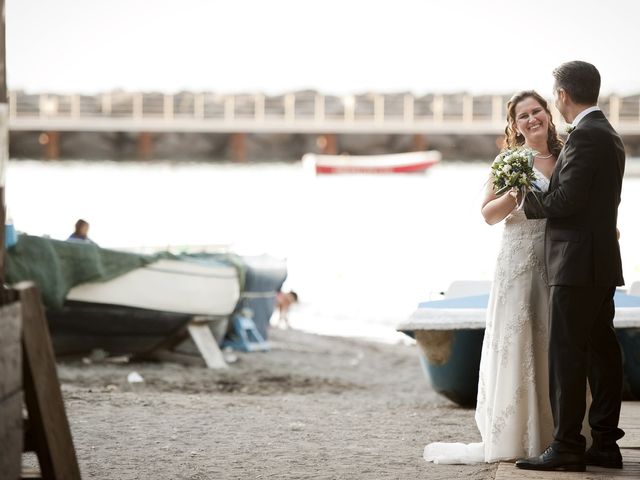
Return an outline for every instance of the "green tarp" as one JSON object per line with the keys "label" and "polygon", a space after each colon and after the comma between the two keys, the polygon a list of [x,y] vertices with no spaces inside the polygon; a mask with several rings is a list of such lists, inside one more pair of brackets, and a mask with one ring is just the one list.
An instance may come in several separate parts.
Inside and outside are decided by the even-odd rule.
{"label": "green tarp", "polygon": [[241,257],[231,253],[209,254],[184,254],[177,256],[164,252],[153,255],[142,255],[100,248],[94,244],[54,240],[35,236],[20,235],[17,244],[7,250],[6,269],[6,283],[13,284],[27,280],[35,282],[41,293],[45,307],[53,309],[61,308],[70,289],[80,283],[106,281],[153,262],[161,258],[188,261],[212,265],[220,263],[233,266],[237,271],[241,292],[244,288],[245,266]]}
{"label": "green tarp", "polygon": [[99,248],[95,245],[86,243],[59,241],[35,236],[21,235],[16,245],[8,249],[6,264],[6,281],[11,284],[30,279],[37,285],[47,308],[61,308],[70,289],[76,285],[87,282],[109,280],[154,261],[155,257],[128,253]]}

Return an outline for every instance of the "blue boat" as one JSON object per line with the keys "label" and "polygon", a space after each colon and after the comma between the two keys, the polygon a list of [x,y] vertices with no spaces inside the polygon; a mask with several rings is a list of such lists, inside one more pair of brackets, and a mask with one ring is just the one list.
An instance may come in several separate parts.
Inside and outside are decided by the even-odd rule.
{"label": "blue boat", "polygon": [[[475,407],[481,352],[489,293],[422,302],[409,319],[397,326],[398,330],[416,339],[419,347],[420,361],[426,376],[436,391],[461,406],[470,408]],[[640,296],[626,294],[618,290],[615,295],[616,313],[614,324],[622,349],[624,360],[625,384],[625,397],[629,399],[640,400]]]}
{"label": "blue boat", "polygon": [[262,338],[267,339],[269,331],[269,322],[274,310],[276,296],[287,277],[287,268],[286,261],[269,255],[261,255],[257,256],[242,256],[246,270],[245,283],[238,308],[239,312],[248,309],[252,312],[252,318]]}
{"label": "blue boat", "polygon": [[227,253],[223,254],[215,253],[201,253],[184,255],[180,258],[206,264],[217,264],[221,262],[235,267],[240,277],[241,289],[242,290],[239,301],[235,309],[235,313],[245,316],[250,316],[262,338],[267,340],[269,332],[269,322],[274,310],[276,297],[287,277],[287,261],[267,254],[248,256],[241,256]]}

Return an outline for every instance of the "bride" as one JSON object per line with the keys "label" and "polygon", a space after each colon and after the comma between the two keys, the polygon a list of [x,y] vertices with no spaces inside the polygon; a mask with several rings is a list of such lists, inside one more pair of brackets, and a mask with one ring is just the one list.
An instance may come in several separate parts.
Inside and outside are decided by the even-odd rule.
{"label": "bride", "polygon": [[[487,182],[487,188],[481,211],[486,223],[493,225],[505,220],[503,237],[488,305],[486,327],[482,351],[475,418],[483,442],[470,444],[454,443],[433,443],[425,446],[424,459],[436,463],[468,463],[493,462],[539,455],[552,440],[553,424],[548,392],[548,350],[549,290],[547,286],[544,259],[545,220],[527,220],[522,210],[518,208],[518,199],[515,191],[496,198],[491,179]],[[513,96],[507,104],[507,125],[505,131],[505,147],[525,146],[535,150],[534,167],[537,187],[546,192],[562,143],[555,128],[546,100],[534,91],[523,91]]]}

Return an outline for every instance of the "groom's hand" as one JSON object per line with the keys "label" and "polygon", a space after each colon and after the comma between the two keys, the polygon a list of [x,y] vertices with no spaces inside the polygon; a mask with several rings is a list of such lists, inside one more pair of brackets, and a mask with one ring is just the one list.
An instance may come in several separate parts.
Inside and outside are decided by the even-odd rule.
{"label": "groom's hand", "polygon": [[528,219],[541,219],[547,217],[542,202],[542,193],[540,192],[528,191],[524,199],[524,210],[525,214]]}

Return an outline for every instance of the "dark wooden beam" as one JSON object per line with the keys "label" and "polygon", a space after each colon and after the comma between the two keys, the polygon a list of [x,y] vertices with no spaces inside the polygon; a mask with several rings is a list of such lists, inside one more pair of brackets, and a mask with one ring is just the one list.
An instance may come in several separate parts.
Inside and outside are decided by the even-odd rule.
{"label": "dark wooden beam", "polygon": [[43,478],[55,480],[80,480],[80,472],[59,384],[54,355],[46,319],[38,290],[33,284],[26,282],[15,286],[21,302],[23,326],[22,336],[23,358],[23,379],[25,399],[29,418],[29,435],[26,444],[34,449],[38,458]]}

